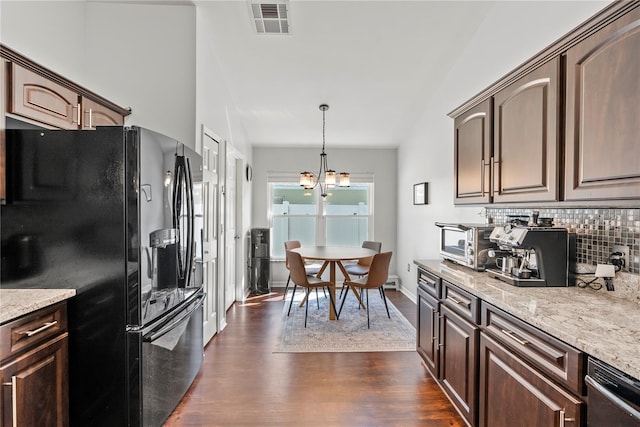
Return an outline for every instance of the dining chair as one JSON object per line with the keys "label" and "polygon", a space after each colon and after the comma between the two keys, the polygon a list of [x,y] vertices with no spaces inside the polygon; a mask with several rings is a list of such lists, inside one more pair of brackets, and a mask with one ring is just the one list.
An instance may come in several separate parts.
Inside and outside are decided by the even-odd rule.
{"label": "dining chair", "polygon": [[370,328],[369,311],[369,299],[368,290],[377,288],[384,302],[388,317],[390,318],[390,315],[384,290],[384,285],[388,279],[388,275],[390,262],[392,256],[392,252],[386,252],[373,255],[368,274],[366,277],[354,280],[345,281],[344,285],[348,288],[347,289],[344,293],[338,314],[338,318],[349,293],[348,289],[350,287],[360,291],[365,293],[366,297],[366,301],[365,305],[367,313],[367,322],[368,328]]}
{"label": "dining chair", "polygon": [[[356,262],[345,263],[344,266],[345,271],[351,276],[356,276],[360,278],[368,274],[369,268],[373,257],[368,257],[366,258],[360,259]],[[373,241],[363,241],[362,248],[370,249],[380,253],[382,244],[381,242]],[[340,296],[341,298],[345,289],[344,283],[340,292]]]}
{"label": "dining chair", "polygon": [[[304,261],[299,253],[288,251],[286,253],[287,261],[289,265],[290,277],[294,284],[293,294],[294,294],[298,285],[304,288],[306,292],[305,311],[305,329],[307,325],[309,298],[310,289],[327,288],[334,285],[331,282],[320,279],[313,276],[308,276],[306,273]],[[339,318],[336,309],[332,294],[329,288],[327,289],[332,307],[336,315],[336,320]],[[294,298],[292,296],[287,314],[289,317],[292,307]]]}
{"label": "dining chair", "polygon": [[[366,257],[368,258],[359,259],[357,263],[348,263],[344,265],[345,269],[349,275],[358,276],[360,277],[368,274],[369,268],[373,257]],[[381,242],[373,241],[363,241],[362,248],[370,249],[380,253],[382,244]]]}
{"label": "dining chair", "polygon": [[[321,269],[322,265],[315,263],[309,264],[305,262],[305,269],[307,275],[316,275]],[[301,242],[296,240],[291,241],[285,241],[284,244],[285,248],[285,252],[293,249],[301,247]],[[289,285],[291,279],[291,275],[289,274],[285,288],[283,296],[283,300],[286,300],[287,293]],[[285,258],[285,267],[290,270],[289,266],[288,259]]]}

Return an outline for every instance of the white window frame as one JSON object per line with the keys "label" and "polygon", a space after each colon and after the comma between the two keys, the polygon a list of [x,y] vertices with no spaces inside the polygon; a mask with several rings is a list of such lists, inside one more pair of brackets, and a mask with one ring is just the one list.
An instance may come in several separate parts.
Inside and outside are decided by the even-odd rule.
{"label": "white window frame", "polygon": [[[374,235],[374,180],[372,174],[351,174],[351,183],[357,185],[364,185],[368,187],[367,198],[368,213],[355,215],[360,218],[367,218],[367,236],[366,240],[375,240]],[[347,215],[326,215],[325,200],[320,195],[319,186],[311,190],[315,199],[316,212],[314,216],[316,220],[315,244],[319,246],[326,245],[327,225],[327,218],[340,218],[347,217]],[[283,184],[298,184],[299,180],[299,174],[268,173],[268,220],[270,228],[273,229],[274,217],[285,217],[285,215],[275,215],[272,210],[274,185]],[[301,217],[302,218],[309,217],[311,214],[304,214],[296,215],[286,214],[287,218]],[[277,260],[284,259],[284,257],[272,257],[272,259]],[[273,243],[272,245],[271,253],[273,253]]]}

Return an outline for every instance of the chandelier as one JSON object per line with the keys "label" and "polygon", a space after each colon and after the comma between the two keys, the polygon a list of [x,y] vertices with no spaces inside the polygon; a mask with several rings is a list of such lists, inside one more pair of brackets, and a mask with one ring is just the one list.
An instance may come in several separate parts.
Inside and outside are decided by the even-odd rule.
{"label": "chandelier", "polygon": [[[312,189],[319,185],[321,194],[322,197],[326,197],[328,189],[336,187],[350,187],[350,177],[348,172],[341,172],[338,174],[333,170],[329,169],[327,165],[327,155],[325,152],[325,113],[329,107],[327,104],[322,104],[318,107],[322,112],[322,125],[322,151],[320,155],[320,168],[317,175],[307,171],[300,173],[300,185],[306,189]],[[324,182],[321,182],[321,178],[324,178]]]}

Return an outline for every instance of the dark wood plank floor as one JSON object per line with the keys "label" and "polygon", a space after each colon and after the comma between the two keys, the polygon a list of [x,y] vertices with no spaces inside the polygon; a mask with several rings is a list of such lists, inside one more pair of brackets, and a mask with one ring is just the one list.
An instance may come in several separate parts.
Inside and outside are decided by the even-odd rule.
{"label": "dark wood plank floor", "polygon": [[[166,423],[164,427],[193,426],[465,426],[443,393],[421,364],[419,356],[414,352],[348,353],[272,353],[278,334],[283,305],[282,294],[275,293],[266,296],[254,297],[243,304],[235,303],[227,313],[228,326],[207,345],[202,369],[187,394]],[[394,304],[415,325],[416,305],[399,292],[388,291],[387,295]]]}

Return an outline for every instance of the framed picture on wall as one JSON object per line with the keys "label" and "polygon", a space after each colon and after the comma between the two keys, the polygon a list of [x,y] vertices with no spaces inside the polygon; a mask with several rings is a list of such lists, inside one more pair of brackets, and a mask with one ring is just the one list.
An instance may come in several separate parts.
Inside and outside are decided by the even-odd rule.
{"label": "framed picture on wall", "polygon": [[414,184],[413,197],[413,205],[423,205],[428,203],[428,182],[421,182],[423,183]]}

